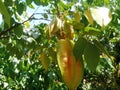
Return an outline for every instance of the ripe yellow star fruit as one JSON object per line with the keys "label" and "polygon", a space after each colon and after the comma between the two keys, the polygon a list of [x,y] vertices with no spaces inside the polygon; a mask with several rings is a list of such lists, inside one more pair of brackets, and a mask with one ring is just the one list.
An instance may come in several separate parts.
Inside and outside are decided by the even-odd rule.
{"label": "ripe yellow star fruit", "polygon": [[57,46],[57,59],[58,63],[61,73],[63,79],[65,83],[69,89],[70,90],[76,90],[80,83],[82,79],[83,75],[83,65],[80,60],[76,60],[74,55],[73,52],[73,46],[74,46],[72,41],[68,39],[60,39],[59,41],[58,39]]}

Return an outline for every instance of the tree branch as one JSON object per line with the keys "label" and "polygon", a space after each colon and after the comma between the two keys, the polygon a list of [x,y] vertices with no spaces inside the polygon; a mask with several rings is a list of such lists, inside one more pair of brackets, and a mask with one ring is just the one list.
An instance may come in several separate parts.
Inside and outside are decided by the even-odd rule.
{"label": "tree branch", "polygon": [[16,27],[21,26],[19,25],[23,24],[28,21],[32,19],[30,18],[32,18],[34,14],[32,14],[29,18],[21,23],[18,23],[5,30],[1,32],[0,33],[0,38],[5,37],[1,35],[3,35],[7,33],[8,32],[9,32]]}
{"label": "tree branch", "polygon": [[21,23],[17,23],[9,28],[5,30],[4,29],[1,33],[0,31],[0,39],[10,37],[8,36],[2,36],[5,34],[11,31],[13,31],[11,30],[21,25],[22,24],[23,24],[28,21],[32,19],[33,20],[43,20],[52,21],[47,19],[42,18],[38,18],[32,17],[36,14],[44,14],[42,13],[33,13],[29,18]]}

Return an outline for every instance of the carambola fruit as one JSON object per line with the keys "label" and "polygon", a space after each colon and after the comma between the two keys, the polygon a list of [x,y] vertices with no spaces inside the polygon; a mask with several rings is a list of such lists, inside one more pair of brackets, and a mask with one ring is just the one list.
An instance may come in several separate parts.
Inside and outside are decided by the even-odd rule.
{"label": "carambola fruit", "polygon": [[75,90],[77,88],[81,81],[83,76],[83,65],[81,61],[80,60],[76,60],[74,55],[73,52],[73,48],[74,46],[71,40],[67,39],[60,39],[59,41],[58,39],[57,46],[57,59],[58,63],[61,73],[63,79],[65,83],[70,90]]}

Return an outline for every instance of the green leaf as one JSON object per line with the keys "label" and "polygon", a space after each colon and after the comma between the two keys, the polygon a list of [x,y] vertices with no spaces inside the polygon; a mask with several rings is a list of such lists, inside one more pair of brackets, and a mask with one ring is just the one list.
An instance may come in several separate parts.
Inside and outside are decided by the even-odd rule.
{"label": "green leaf", "polygon": [[27,5],[30,5],[32,2],[32,0],[26,0]]}
{"label": "green leaf", "polygon": [[[14,56],[13,50],[15,50],[12,48],[12,44],[11,43],[7,44],[6,49],[7,49],[7,51],[10,53],[11,56]],[[13,50],[12,50],[13,49]]]}
{"label": "green leaf", "polygon": [[74,54],[76,59],[82,59],[82,56],[85,48],[88,43],[87,40],[82,37],[79,37],[77,41],[76,41],[74,46],[73,51]]}
{"label": "green leaf", "polygon": [[101,43],[96,40],[93,41],[96,46],[105,54],[111,59],[111,58],[108,52]]}
{"label": "green leaf", "polygon": [[4,3],[6,6],[12,6],[13,4],[13,0],[5,0]]}
{"label": "green leaf", "polygon": [[34,2],[36,5],[40,5],[40,0],[34,0]]}
{"label": "green leaf", "polygon": [[105,0],[103,1],[107,4],[109,4],[110,0]]}
{"label": "green leaf", "polygon": [[3,2],[1,1],[3,0],[0,0],[0,13],[4,15],[5,22],[7,23],[10,28],[10,16]]}
{"label": "green leaf", "polygon": [[101,31],[100,30],[93,27],[86,27],[84,31],[86,33],[84,34],[94,35],[98,35]]}
{"label": "green leaf", "polygon": [[85,16],[90,24],[93,25],[94,22],[91,14],[89,10],[85,10],[84,12]]}
{"label": "green leaf", "polygon": [[18,53],[17,51],[16,56],[18,59],[22,59],[21,58],[23,55],[24,54],[23,51],[18,49]]}
{"label": "green leaf", "polygon": [[87,64],[88,68],[92,71],[94,71],[96,68],[98,64],[100,57],[99,58],[100,54],[100,51],[99,50],[94,44],[88,43],[84,51],[84,58]]}
{"label": "green leaf", "polygon": [[14,33],[18,36],[16,37],[21,37],[21,36],[23,33],[23,27],[21,25],[17,27],[14,29]]}
{"label": "green leaf", "polygon": [[34,9],[34,6],[31,4],[28,5],[28,6],[33,9]]}
{"label": "green leaf", "polygon": [[17,4],[17,11],[20,16],[23,12],[24,10],[25,12],[26,8],[25,3],[21,2],[22,3]]}
{"label": "green leaf", "polygon": [[44,18],[46,18],[47,20],[48,16],[45,12],[45,14],[43,14]]}
{"label": "green leaf", "polygon": [[84,23],[78,22],[73,22],[73,28],[77,30],[83,29],[85,27]]}
{"label": "green leaf", "polygon": [[24,62],[22,61],[20,61],[18,65],[17,64],[17,68],[21,71],[24,70]]}
{"label": "green leaf", "polygon": [[37,5],[47,6],[49,1],[50,0],[34,0],[34,3]]}
{"label": "green leaf", "polygon": [[79,12],[77,10],[74,14],[74,17],[76,22],[80,22],[81,16]]}
{"label": "green leaf", "polygon": [[44,51],[41,55],[41,59],[40,60],[44,68],[47,70],[50,64],[50,60],[45,52]]}

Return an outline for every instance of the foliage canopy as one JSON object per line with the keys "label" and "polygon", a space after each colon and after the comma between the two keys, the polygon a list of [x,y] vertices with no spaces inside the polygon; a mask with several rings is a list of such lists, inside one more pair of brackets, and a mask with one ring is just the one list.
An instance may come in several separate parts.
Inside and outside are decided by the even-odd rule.
{"label": "foliage canopy", "polygon": [[[57,63],[56,56],[56,44],[57,40],[66,37],[74,41],[75,45],[73,51],[75,57],[83,59],[84,67],[84,76],[82,82],[77,89],[80,90],[102,90],[100,89],[107,90],[119,90],[120,86],[120,38],[119,40],[120,34],[120,9],[119,11],[120,4],[120,0],[0,0],[0,15],[2,16],[2,20],[0,23],[0,89],[3,90],[9,89],[34,90],[32,89],[39,90],[68,90],[62,79],[60,71]],[[28,7],[34,10],[31,16],[27,13]],[[41,6],[46,8],[43,13],[37,11]],[[33,24],[37,22],[40,21],[40,23],[36,25],[37,24]],[[39,7],[36,9],[34,8]]]}

